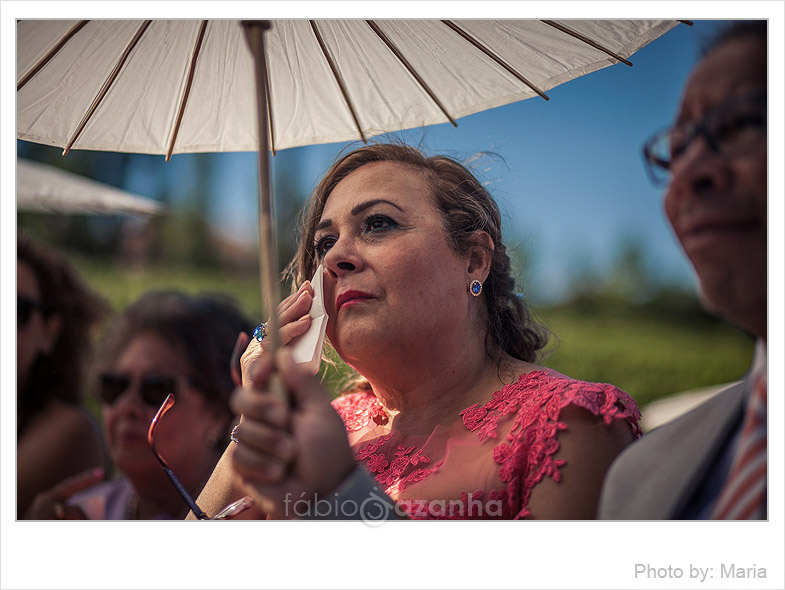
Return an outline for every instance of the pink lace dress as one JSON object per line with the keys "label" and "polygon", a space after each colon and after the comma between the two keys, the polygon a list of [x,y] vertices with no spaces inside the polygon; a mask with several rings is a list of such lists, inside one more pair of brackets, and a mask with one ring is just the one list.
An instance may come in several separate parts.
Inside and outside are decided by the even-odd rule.
{"label": "pink lace dress", "polygon": [[515,519],[530,516],[528,503],[532,488],[545,477],[560,481],[560,469],[566,461],[554,457],[559,447],[557,433],[569,427],[561,418],[562,409],[571,404],[587,410],[609,424],[616,420],[626,420],[636,438],[642,434],[638,425],[640,413],[633,399],[615,386],[569,379],[542,371],[535,371],[521,375],[519,379],[497,391],[485,405],[474,404],[462,411],[452,424],[439,425],[428,435],[403,439],[400,433],[378,424],[374,419],[383,413],[381,402],[370,392],[348,394],[334,400],[333,406],[344,421],[356,459],[374,476],[377,483],[410,517],[421,519]]}

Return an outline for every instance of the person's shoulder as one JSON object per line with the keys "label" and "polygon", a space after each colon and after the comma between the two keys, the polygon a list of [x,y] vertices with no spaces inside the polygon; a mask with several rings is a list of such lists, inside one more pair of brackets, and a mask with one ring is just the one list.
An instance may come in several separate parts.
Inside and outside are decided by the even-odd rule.
{"label": "person's shoulder", "polygon": [[619,387],[611,384],[578,380],[546,367],[535,366],[532,370],[522,374],[514,386],[517,388],[530,390],[526,397],[530,402],[545,406],[551,413],[557,413],[561,417],[569,417],[585,422],[593,422],[595,418],[601,418],[607,425],[622,418],[636,425],[640,419],[640,411],[634,399]]}
{"label": "person's shoulder", "polygon": [[80,501],[91,498],[105,498],[117,496],[121,494],[129,494],[133,491],[129,480],[124,477],[120,478],[101,482],[88,488],[75,493],[71,498],[71,503],[78,504]]}
{"label": "person's shoulder", "polygon": [[87,410],[80,406],[70,403],[64,402],[57,400],[53,400],[49,405],[49,410],[53,415],[57,415],[60,419],[65,420],[71,423],[77,423],[82,425],[91,424],[95,424],[95,418]]}
{"label": "person's shoulder", "polygon": [[[537,518],[554,519],[586,519],[595,516],[602,480],[607,469],[622,450],[633,442],[639,431],[637,423],[639,416],[637,406],[628,395],[613,385],[580,381],[548,369],[541,369],[522,375],[519,382],[529,390],[522,398],[522,424],[533,424],[529,430],[520,432],[530,447],[553,457],[544,461],[539,456],[532,464],[535,478],[527,483],[532,487],[529,505],[530,515]],[[533,423],[532,416],[539,416]]]}
{"label": "person's shoulder", "polygon": [[376,398],[372,392],[364,391],[360,391],[358,392],[352,392],[343,394],[332,400],[331,404],[335,409],[372,404]]}
{"label": "person's shoulder", "polygon": [[680,443],[684,437],[700,436],[703,431],[716,431],[718,423],[731,420],[733,415],[741,411],[744,397],[744,381],[727,388],[689,411],[662,425],[648,432],[642,439],[632,446],[619,458],[619,462],[639,462],[649,455],[656,455],[662,447],[669,447]]}
{"label": "person's shoulder", "polygon": [[372,418],[372,412],[382,406],[372,391],[362,391],[349,393],[339,396],[331,402],[332,406],[342,419],[348,431],[354,431],[359,430],[368,424]]}
{"label": "person's shoulder", "polygon": [[134,493],[133,487],[126,477],[102,482],[76,493],[67,500],[67,504],[77,506],[83,511],[90,520],[123,520],[127,518],[128,505]]}
{"label": "person's shoulder", "polygon": [[34,420],[31,424],[29,432],[45,432],[52,436],[69,440],[100,440],[100,428],[95,418],[88,412],[79,406],[53,399]]}
{"label": "person's shoulder", "polygon": [[650,519],[673,518],[691,482],[712,459],[725,442],[740,418],[745,397],[745,384],[743,382],[730,387],[688,412],[649,432],[622,452],[610,468],[604,485],[599,517],[615,519]]}
{"label": "person's shoulder", "polygon": [[100,427],[95,417],[86,410],[76,405],[60,402],[55,402],[56,406],[54,413],[60,426],[61,432],[73,439],[94,443],[101,441]]}

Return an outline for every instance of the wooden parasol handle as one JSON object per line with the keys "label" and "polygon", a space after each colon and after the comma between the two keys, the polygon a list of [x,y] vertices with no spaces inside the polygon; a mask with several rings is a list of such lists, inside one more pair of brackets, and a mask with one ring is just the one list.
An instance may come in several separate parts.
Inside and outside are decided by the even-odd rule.
{"label": "wooden parasol handle", "polygon": [[[268,354],[275,355],[280,346],[279,325],[277,314],[277,307],[280,300],[277,266],[277,245],[274,233],[271,177],[270,170],[266,87],[267,73],[264,44],[264,34],[271,26],[270,21],[242,21],[245,36],[255,60],[255,76],[256,80],[259,148],[258,152],[259,184],[259,247],[262,306],[269,318],[267,325]],[[270,383],[270,392],[284,400],[288,400],[288,396],[278,375],[274,373]]]}

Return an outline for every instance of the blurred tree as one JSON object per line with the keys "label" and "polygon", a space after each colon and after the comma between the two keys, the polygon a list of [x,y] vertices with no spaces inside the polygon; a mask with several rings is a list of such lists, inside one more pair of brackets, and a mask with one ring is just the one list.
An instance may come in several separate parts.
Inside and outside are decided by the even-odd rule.
{"label": "blurred tree", "polygon": [[601,294],[620,298],[632,303],[642,303],[652,298],[656,293],[656,287],[651,274],[646,267],[643,242],[639,239],[628,235],[619,240],[618,254],[612,270],[602,283]]}
{"label": "blurred tree", "polygon": [[309,189],[303,185],[303,155],[296,150],[286,150],[277,154],[272,158],[273,180],[273,190],[275,201],[276,233],[279,267],[282,271],[293,258],[296,251],[299,234],[299,214],[308,196]]}
{"label": "blurred tree", "polygon": [[682,325],[702,329],[722,323],[720,319],[704,310],[695,291],[680,284],[667,284],[657,280],[653,272],[647,268],[644,243],[634,236],[624,236],[618,240],[617,254],[609,270],[603,273],[589,263],[586,252],[574,262],[570,290],[571,295],[567,301],[553,308],[561,310],[571,309],[577,314],[585,316],[603,314],[637,318],[641,320],[672,322]]}
{"label": "blurred tree", "polygon": [[605,280],[601,272],[594,265],[590,256],[590,252],[582,251],[574,255],[568,262],[568,285],[566,290],[568,294],[567,301],[574,301],[591,300],[599,296],[601,289],[600,284]]}
{"label": "blurred tree", "polygon": [[631,304],[642,304],[656,297],[661,287],[647,267],[646,262],[644,245],[640,238],[629,236],[623,236],[617,240],[618,246],[614,249],[617,253],[608,270],[601,271],[592,263],[589,252],[580,253],[570,262],[570,273],[569,300],[574,301],[600,300],[621,301]]}
{"label": "blurred tree", "polygon": [[217,267],[219,259],[207,216],[209,211],[210,199],[210,179],[215,172],[210,154],[189,154],[186,182],[179,181],[166,183],[171,187],[173,183],[178,195],[168,194],[166,200],[173,204],[176,200],[181,205],[170,207],[170,213],[162,221],[156,249],[156,259],[167,264],[190,264],[200,267]]}

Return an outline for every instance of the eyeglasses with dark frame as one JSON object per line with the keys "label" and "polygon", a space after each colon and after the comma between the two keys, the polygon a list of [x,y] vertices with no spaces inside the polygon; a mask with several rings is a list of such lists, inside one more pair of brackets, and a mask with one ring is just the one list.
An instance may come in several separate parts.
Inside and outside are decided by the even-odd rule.
{"label": "eyeglasses with dark frame", "polygon": [[26,296],[17,294],[17,323],[20,328],[27,325],[31,319],[34,311],[39,311],[45,318],[49,313],[49,308],[42,302]]}
{"label": "eyeglasses with dark frame", "polygon": [[248,497],[243,497],[227,506],[212,518],[208,517],[200,508],[155,447],[154,436],[158,423],[168,410],[174,406],[175,400],[173,393],[169,393],[156,413],[151,422],[148,432],[148,443],[153,453],[169,479],[198,520],[219,520],[230,519],[253,506],[253,501]]}
{"label": "eyeglasses with dark frame", "polygon": [[757,92],[752,94],[733,97],[711,110],[700,121],[679,123],[655,133],[645,144],[643,154],[647,172],[654,185],[663,185],[670,181],[672,174],[672,166],[686,151],[696,138],[702,137],[709,148],[715,153],[730,156],[744,152],[761,139],[761,135],[765,135],[767,122],[766,105],[766,92]]}
{"label": "eyeglasses with dark frame", "polygon": [[[175,392],[189,380],[184,377],[169,375],[147,374],[138,379],[137,386],[141,397],[145,404],[153,408],[159,407],[164,401],[169,393]],[[130,388],[136,379],[129,374],[116,372],[106,371],[100,374],[98,378],[98,396],[101,402],[107,405],[113,405],[121,395]]]}

